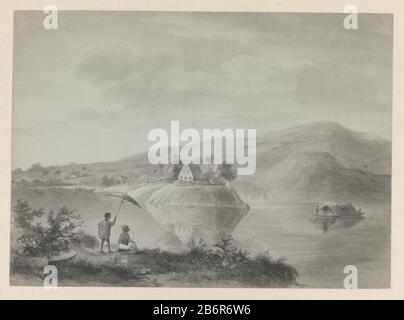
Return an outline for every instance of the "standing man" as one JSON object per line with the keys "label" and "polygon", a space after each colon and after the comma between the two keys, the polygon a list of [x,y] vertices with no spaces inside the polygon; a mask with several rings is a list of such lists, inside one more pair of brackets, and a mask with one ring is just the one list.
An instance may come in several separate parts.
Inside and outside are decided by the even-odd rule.
{"label": "standing man", "polygon": [[98,233],[99,237],[101,240],[101,244],[100,253],[104,253],[103,249],[105,241],[107,243],[108,247],[108,253],[111,253],[110,244],[110,232],[113,225],[115,225],[116,219],[116,215],[112,222],[110,221],[111,217],[111,213],[107,212],[104,216],[105,219],[98,223]]}

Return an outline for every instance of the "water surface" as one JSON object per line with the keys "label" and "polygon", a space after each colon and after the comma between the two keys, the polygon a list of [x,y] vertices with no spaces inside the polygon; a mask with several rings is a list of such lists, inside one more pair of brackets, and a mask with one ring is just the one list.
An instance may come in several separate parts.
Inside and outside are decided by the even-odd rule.
{"label": "water surface", "polygon": [[[315,223],[311,221],[315,204],[289,203],[280,204],[270,204],[256,208],[252,207],[235,228],[233,232],[234,242],[237,247],[248,250],[253,255],[267,251],[275,258],[285,257],[286,262],[297,268],[301,276],[300,282],[308,287],[325,288],[343,288],[344,270],[345,265],[355,265],[358,269],[359,288],[386,288],[390,286],[390,204],[362,204],[361,208],[367,213],[366,218],[357,223],[342,220],[326,223]],[[84,221],[84,230],[97,236],[97,223],[102,219],[105,212],[110,211],[113,215],[119,206],[119,199],[104,196],[93,192],[57,190],[21,190],[13,192],[13,199],[22,198],[28,200],[31,206],[35,208],[44,207],[47,211],[64,205],[77,209]],[[151,214],[126,202],[122,207],[118,217],[117,224],[111,231],[111,242],[116,244],[120,231],[120,226],[126,224],[130,226],[131,232],[139,247],[154,247],[156,242],[163,234],[164,227],[154,219]]]}

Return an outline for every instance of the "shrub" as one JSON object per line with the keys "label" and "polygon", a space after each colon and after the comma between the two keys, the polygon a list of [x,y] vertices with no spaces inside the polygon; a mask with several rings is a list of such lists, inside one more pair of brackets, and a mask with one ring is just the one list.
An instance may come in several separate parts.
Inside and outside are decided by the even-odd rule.
{"label": "shrub", "polygon": [[241,264],[249,261],[248,257],[248,253],[242,250],[238,249],[232,245],[233,238],[231,235],[222,239],[219,243],[213,246],[221,249],[216,253],[219,254],[222,260],[222,266],[231,269],[233,269],[237,267]]}

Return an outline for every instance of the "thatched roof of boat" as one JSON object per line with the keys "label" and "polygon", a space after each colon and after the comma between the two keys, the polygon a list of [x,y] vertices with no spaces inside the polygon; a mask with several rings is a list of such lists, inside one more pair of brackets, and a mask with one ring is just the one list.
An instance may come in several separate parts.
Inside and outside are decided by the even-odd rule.
{"label": "thatched roof of boat", "polygon": [[322,210],[326,209],[332,211],[335,215],[340,216],[356,216],[360,215],[360,214],[351,203],[341,203],[331,202],[327,202],[320,205],[319,204],[319,209]]}

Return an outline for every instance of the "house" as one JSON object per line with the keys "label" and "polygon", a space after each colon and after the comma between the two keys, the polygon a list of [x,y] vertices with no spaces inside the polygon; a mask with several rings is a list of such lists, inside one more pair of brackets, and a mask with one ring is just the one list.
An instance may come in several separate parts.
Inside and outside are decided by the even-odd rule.
{"label": "house", "polygon": [[189,164],[191,165],[184,164],[181,170],[178,175],[178,180],[181,181],[192,181],[199,180],[201,176],[202,172],[199,166],[194,164]]}

